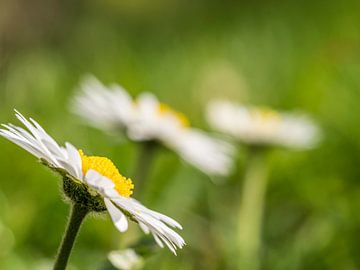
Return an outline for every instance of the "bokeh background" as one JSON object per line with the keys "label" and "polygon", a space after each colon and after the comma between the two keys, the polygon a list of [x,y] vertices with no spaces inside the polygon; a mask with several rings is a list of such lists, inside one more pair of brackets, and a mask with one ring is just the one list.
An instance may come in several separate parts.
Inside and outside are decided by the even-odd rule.
{"label": "bokeh background", "polygon": [[[135,95],[145,90],[154,92],[164,102],[185,113],[190,119],[193,126],[209,129],[204,119],[205,104],[210,100],[219,97],[286,110],[302,110],[313,116],[323,130],[324,139],[317,149],[305,152],[274,151],[269,160],[271,164],[270,184],[267,195],[261,261],[262,269],[360,269],[360,123],[360,1],[295,1],[137,0],[127,1],[105,0],[72,1],[46,0],[0,0],[0,122],[15,122],[13,108],[38,120],[59,143],[67,140],[93,153],[110,157],[125,175],[133,175],[138,147],[134,144],[112,137],[86,126],[69,112],[68,105],[82,74],[92,73],[105,83],[118,82]],[[228,180],[215,184],[206,176],[180,161],[174,153],[165,150],[159,153],[141,199],[146,205],[175,218],[184,226],[183,235],[189,245],[175,257],[165,249],[148,258],[146,269],[233,269],[234,253],[234,204],[240,193],[245,158],[241,148],[238,157],[238,168]],[[60,179],[38,164],[32,156],[4,139],[0,139],[0,270],[49,269],[61,238],[68,213],[68,205],[64,204],[59,193]],[[99,218],[90,218],[86,221],[71,258],[71,269],[107,269],[106,254],[111,250],[123,247],[132,242],[138,226],[133,225],[129,233],[122,235],[117,232],[108,217]]]}

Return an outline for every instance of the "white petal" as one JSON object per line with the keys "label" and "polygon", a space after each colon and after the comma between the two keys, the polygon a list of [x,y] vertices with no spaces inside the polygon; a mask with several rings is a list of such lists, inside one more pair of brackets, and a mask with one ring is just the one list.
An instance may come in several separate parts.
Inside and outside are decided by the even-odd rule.
{"label": "white petal", "polygon": [[199,130],[191,128],[183,131],[177,136],[175,140],[169,141],[169,146],[173,148],[183,159],[208,175],[216,175],[225,176],[230,173],[233,165],[234,148],[229,144],[222,140],[213,137]]}
{"label": "white petal", "polygon": [[110,180],[106,177],[105,177],[96,171],[96,170],[91,169],[89,170],[88,170],[85,176],[85,182],[92,187],[98,190],[103,191],[104,189],[113,188],[115,187],[115,184]]}
{"label": "white petal", "polygon": [[88,121],[88,123],[95,127],[109,131],[117,131],[118,128],[123,129],[132,118],[134,114],[134,103],[130,95],[120,85],[113,85],[109,87],[104,85],[97,79],[93,76],[87,76],[81,81],[80,88],[80,92],[74,99],[71,105],[72,111]]}
{"label": "white petal", "polygon": [[157,244],[162,248],[164,247],[163,243],[160,239],[156,234],[153,234],[153,236]]}
{"label": "white petal", "polygon": [[114,205],[113,204],[109,199],[105,198],[104,201],[108,211],[111,217],[113,222],[117,229],[121,232],[125,232],[128,228],[128,224],[126,216]]}
{"label": "white petal", "polygon": [[69,163],[72,164],[73,167],[76,173],[76,177],[79,179],[81,179],[83,178],[82,167],[82,161],[78,150],[71,144],[67,142],[66,143],[66,148],[68,155]]}
{"label": "white petal", "polygon": [[138,223],[140,227],[145,234],[149,234],[150,232],[149,228],[144,224],[141,222]]}
{"label": "white petal", "polygon": [[159,239],[163,243],[175,254],[176,248],[182,248],[185,243],[182,237],[173,230],[167,226],[165,222],[171,223],[170,226],[175,225],[181,227],[177,222],[161,214],[151,210],[147,208],[134,199],[118,196],[120,197],[112,199],[112,202],[118,206],[119,208],[123,209],[133,216],[134,219],[137,220],[141,228],[146,232],[151,232],[151,234],[157,237],[156,241],[159,242]]}
{"label": "white petal", "polygon": [[16,111],[16,116],[25,126],[28,130],[16,126],[11,124],[5,125],[1,125],[6,129],[0,129],[0,135],[8,139],[26,150],[38,158],[46,160],[52,167],[63,169],[70,175],[82,181],[82,165],[80,156],[75,147],[68,143],[66,144],[66,148],[60,147],[54,139],[34,120],[30,118],[29,122],[23,115]]}
{"label": "white petal", "polygon": [[146,92],[141,94],[140,94],[137,99],[137,104],[140,110],[141,110],[146,114],[151,114],[155,111],[157,110],[159,103],[156,97],[151,93]]}
{"label": "white petal", "polygon": [[165,215],[152,210],[147,208],[134,198],[129,198],[134,204],[135,206],[136,204],[137,209],[141,209],[141,211],[150,215],[153,217],[162,221],[173,227],[177,228],[182,229],[182,227],[178,222],[171,218]]}
{"label": "white petal", "polygon": [[48,147],[45,146],[42,139],[45,137],[43,136],[42,135],[41,129],[40,132],[35,126],[34,128],[33,124],[28,121],[22,114],[15,110],[16,112],[16,116],[28,129],[36,140],[38,144],[38,145],[42,150],[49,158],[54,163],[57,165],[58,165],[57,161],[54,157],[52,153],[49,151]]}
{"label": "white petal", "polygon": [[36,147],[37,146],[30,143],[30,142],[6,130],[1,129],[0,131],[0,135],[4,137],[21,147],[26,150],[30,153],[36,157],[41,159],[42,158],[48,161],[49,162],[51,162],[51,160],[40,150]]}

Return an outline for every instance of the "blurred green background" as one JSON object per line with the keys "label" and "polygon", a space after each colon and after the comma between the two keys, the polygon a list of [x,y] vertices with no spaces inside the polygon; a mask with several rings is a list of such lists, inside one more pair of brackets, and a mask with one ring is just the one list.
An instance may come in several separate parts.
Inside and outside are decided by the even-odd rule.
{"label": "blurred green background", "polygon": [[[134,95],[146,90],[154,92],[163,101],[186,114],[194,126],[208,129],[203,113],[207,101],[219,97],[286,110],[302,109],[314,117],[323,130],[324,139],[317,149],[306,152],[277,151],[272,153],[270,182],[266,203],[263,243],[261,257],[262,269],[360,269],[360,123],[360,1],[295,1],[137,0],[130,1],[102,0],[77,1],[41,0],[0,0],[0,122],[15,122],[13,108],[36,119],[59,143],[68,140],[91,153],[111,157],[125,175],[132,176],[138,147],[83,125],[80,120],[69,113],[68,104],[82,75],[90,72],[106,83],[119,82]],[[159,154],[142,198],[144,204],[179,220],[184,228],[183,235],[189,245],[175,257],[166,249],[147,259],[146,269],[233,269],[234,253],[234,204],[240,193],[245,156],[241,151],[238,157],[239,168],[228,181],[216,186],[204,175],[182,162],[172,152],[164,151]],[[61,238],[69,206],[63,203],[59,194],[60,179],[38,164],[32,156],[4,139],[0,139],[0,270],[49,269]],[[90,218],[86,221],[71,258],[71,269],[104,269],[107,252],[132,242],[138,226],[132,224],[130,232],[123,234],[117,232],[107,216],[99,219]]]}

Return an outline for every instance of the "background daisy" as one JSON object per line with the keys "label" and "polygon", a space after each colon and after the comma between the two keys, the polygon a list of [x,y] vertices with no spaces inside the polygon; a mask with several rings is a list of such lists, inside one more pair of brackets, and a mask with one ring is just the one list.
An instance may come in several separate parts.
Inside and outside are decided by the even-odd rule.
{"label": "background daisy", "polygon": [[81,93],[75,97],[72,107],[74,112],[84,118],[93,126],[111,132],[124,132],[131,141],[161,144],[174,151],[186,161],[209,175],[218,175],[225,176],[231,171],[233,149],[229,144],[202,131],[191,127],[189,121],[185,115],[174,110],[167,105],[159,102],[153,94],[149,93],[142,93],[133,101],[129,95],[122,87],[117,85],[105,86],[93,76],[87,76],[82,82],[80,88]]}
{"label": "background daisy", "polygon": [[207,115],[208,121],[213,128],[231,136],[243,143],[254,145],[270,145],[281,146],[298,149],[305,149],[313,147],[319,140],[319,130],[315,123],[307,117],[301,114],[278,112],[267,108],[247,107],[224,101],[214,101],[209,104],[207,111]]}
{"label": "background daisy", "polygon": [[231,102],[221,101],[214,101],[209,104],[207,110],[207,117],[210,124],[213,128],[233,138],[246,146],[247,154],[247,159],[240,196],[238,209],[237,248],[239,258],[237,263],[237,267],[252,270],[261,269],[260,258],[262,243],[263,214],[265,206],[265,201],[269,171],[268,148],[279,146],[296,149],[309,149],[315,146],[319,140],[319,129],[311,120],[304,116],[293,114],[277,112],[268,108],[246,107]]}

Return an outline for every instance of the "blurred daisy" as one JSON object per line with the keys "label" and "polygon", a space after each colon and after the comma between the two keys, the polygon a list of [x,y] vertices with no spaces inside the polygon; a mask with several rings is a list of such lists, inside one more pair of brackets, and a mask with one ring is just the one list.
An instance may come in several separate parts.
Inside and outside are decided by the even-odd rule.
{"label": "blurred daisy", "polygon": [[108,255],[108,259],[115,268],[122,270],[131,270],[140,269],[144,265],[144,261],[142,257],[136,253],[133,249],[124,249],[126,250],[114,251],[110,252]]}
{"label": "blurred daisy", "polygon": [[109,87],[104,86],[103,84],[94,77],[89,75],[83,80],[80,87],[83,93],[75,98],[72,108],[75,112],[87,120],[89,124],[97,128],[112,132],[124,131],[134,118],[136,113],[135,107],[131,96],[120,86],[116,85],[112,85]]}
{"label": "blurred daisy", "polygon": [[306,116],[287,113],[281,113],[270,109],[255,107],[246,107],[238,105],[234,103],[223,101],[216,101],[210,103],[208,107],[207,114],[208,121],[212,127],[224,133],[232,136],[242,142],[247,144],[258,145],[276,145],[298,149],[305,149],[313,147],[319,141],[319,131],[317,126],[309,119]]}
{"label": "blurred daisy", "polygon": [[186,161],[195,166],[202,171],[211,175],[227,175],[231,169],[233,148],[230,145],[199,130],[190,127],[189,121],[184,114],[178,112],[166,105],[158,101],[156,97],[150,93],[144,93],[139,95],[134,101],[125,90],[117,85],[106,87],[93,76],[88,76],[81,83],[81,93],[75,98],[73,106],[74,112],[84,118],[93,126],[110,132],[123,131],[127,137],[131,140],[139,142],[157,142],[162,144],[176,152]]}
{"label": "blurred daisy", "polygon": [[135,221],[146,234],[151,233],[160,247],[165,245],[175,254],[176,248],[182,248],[185,244],[184,240],[176,232],[169,228],[169,226],[181,229],[181,225],[174,220],[160,213],[150,210],[134,199],[130,197],[134,187],[131,180],[122,176],[110,159],[104,157],[92,156],[88,156],[82,151],[77,149],[69,143],[65,143],[65,147],[59,146],[55,140],[49,135],[45,131],[37,122],[32,119],[27,120],[24,116],[17,112],[16,117],[23,123],[27,130],[10,124],[2,126],[6,129],[0,129],[0,135],[8,139],[26,150],[41,160],[46,165],[63,176],[64,180],[64,193],[75,203],[80,204],[92,211],[100,212],[104,211],[108,211],[116,228],[121,232],[127,231],[128,225],[128,219]]}

